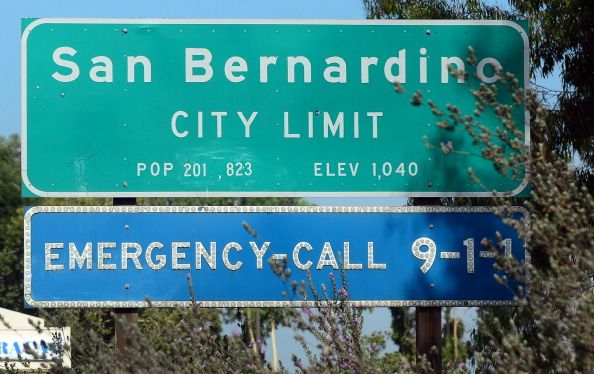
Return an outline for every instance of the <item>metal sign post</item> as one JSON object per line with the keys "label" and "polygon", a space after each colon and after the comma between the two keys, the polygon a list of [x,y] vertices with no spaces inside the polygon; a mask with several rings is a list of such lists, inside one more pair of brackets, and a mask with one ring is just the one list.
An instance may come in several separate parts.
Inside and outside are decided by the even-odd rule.
{"label": "metal sign post", "polygon": [[415,307],[416,331],[416,351],[417,357],[425,355],[435,373],[441,373],[442,369],[442,365],[441,312],[441,307],[438,306],[434,307]]}
{"label": "metal sign post", "polygon": [[[127,351],[129,348],[129,331],[137,326],[138,318],[138,308],[113,308],[114,318],[115,352],[116,362],[124,362],[127,357]],[[113,206],[136,206],[136,198],[113,198]]]}

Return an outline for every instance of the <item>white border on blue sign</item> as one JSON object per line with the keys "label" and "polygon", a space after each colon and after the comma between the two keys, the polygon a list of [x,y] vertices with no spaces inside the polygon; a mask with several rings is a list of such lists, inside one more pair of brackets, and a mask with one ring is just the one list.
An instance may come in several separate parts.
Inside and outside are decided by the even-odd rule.
{"label": "white border on blue sign", "polygon": [[[497,207],[451,207],[429,206],[398,206],[358,207],[336,206],[36,206],[26,211],[24,218],[24,298],[26,303],[33,307],[46,308],[137,308],[160,307],[187,307],[191,306],[223,308],[234,307],[313,307],[338,303],[342,301],[314,301],[310,300],[290,301],[156,301],[145,300],[141,301],[62,301],[34,300],[32,296],[32,270],[31,221],[33,216],[38,213],[178,213],[203,213],[210,214],[243,213],[378,213],[481,213],[501,214],[505,212],[522,214],[525,229],[530,226],[529,212],[524,207],[514,207],[506,209]],[[431,306],[454,307],[510,306],[520,305],[516,300],[353,300],[346,303],[354,307],[426,307]],[[525,262],[530,262],[530,255],[525,248]]]}

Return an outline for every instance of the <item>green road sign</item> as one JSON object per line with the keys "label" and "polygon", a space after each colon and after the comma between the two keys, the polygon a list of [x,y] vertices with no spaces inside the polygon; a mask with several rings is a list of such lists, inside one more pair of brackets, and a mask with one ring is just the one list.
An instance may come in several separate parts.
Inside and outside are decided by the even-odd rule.
{"label": "green road sign", "polygon": [[[41,19],[24,21],[22,39],[22,175],[26,193],[41,196],[488,196],[492,190],[517,195],[525,186],[525,182],[503,177],[483,158],[462,130],[446,134],[427,107],[410,105],[411,95],[418,90],[442,108],[453,103],[469,114],[474,110],[474,98],[468,90],[497,80],[497,67],[514,74],[524,87],[528,78],[528,44],[525,30],[517,23],[506,21],[397,21],[324,22],[157,20]],[[447,155],[424,144],[424,136],[437,145],[445,136],[458,151]],[[529,137],[524,107],[515,109],[514,119]],[[466,70],[468,77],[459,79],[448,74],[448,66]],[[494,130],[497,122],[492,114],[484,113],[482,122]],[[478,65],[466,63],[469,45],[475,49]],[[471,167],[484,185],[474,184],[467,174]],[[395,93],[393,82],[400,82],[407,94]]]}

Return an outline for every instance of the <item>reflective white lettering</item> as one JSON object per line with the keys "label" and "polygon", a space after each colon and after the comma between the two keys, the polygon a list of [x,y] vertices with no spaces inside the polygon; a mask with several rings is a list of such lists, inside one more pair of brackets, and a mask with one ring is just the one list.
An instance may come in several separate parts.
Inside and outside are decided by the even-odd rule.
{"label": "reflective white lettering", "polygon": [[[207,82],[213,77],[213,69],[211,65],[212,59],[212,54],[207,48],[185,48],[185,81],[188,82],[197,82],[195,83]],[[200,69],[204,72],[201,74],[194,74],[194,69]],[[195,56],[203,57],[199,59],[194,59]]]}
{"label": "reflective white lettering", "polygon": [[189,132],[186,130],[180,132],[177,127],[177,118],[181,116],[181,117],[188,118],[188,114],[184,111],[176,111],[173,115],[171,119],[171,128],[174,135],[179,138],[183,138],[187,136]]}
{"label": "reflective white lettering", "polygon": [[52,73],[52,77],[58,81],[63,82],[71,82],[77,79],[80,74],[80,70],[78,65],[74,61],[66,60],[62,58],[63,55],[74,56],[78,52],[74,48],[68,47],[60,47],[53,51],[53,60],[56,65],[69,69],[71,71],[67,74],[63,74],[56,72]]}
{"label": "reflective white lettering", "polygon": [[[391,83],[406,83],[406,51],[407,50],[403,49],[398,52],[398,57],[391,57],[387,59],[384,65],[384,74],[386,79]],[[398,74],[394,75],[393,70],[394,65],[398,65]]]}
{"label": "reflective white lettering", "polygon": [[97,56],[91,59],[91,61],[94,65],[89,72],[90,79],[96,82],[113,82],[113,65],[112,60],[105,56]]}
{"label": "reflective white lettering", "polygon": [[58,253],[52,253],[52,249],[64,249],[64,243],[45,243],[45,270],[47,271],[64,270],[64,264],[52,264],[53,260],[58,260],[60,256]]}
{"label": "reflective white lettering", "polygon": [[228,59],[225,63],[224,70],[226,78],[231,82],[237,83],[245,80],[245,75],[241,74],[236,75],[236,73],[242,73],[247,72],[248,68],[247,67],[247,62],[242,58],[237,56],[233,56]]}
{"label": "reflective white lettering", "polygon": [[241,261],[237,261],[235,264],[231,264],[229,260],[229,251],[232,249],[236,249],[238,252],[242,250],[242,248],[239,244],[235,242],[231,242],[226,245],[223,250],[222,255],[223,262],[228,269],[234,271],[240,269],[243,263]]}
{"label": "reflective white lettering", "polygon": [[127,82],[135,82],[135,68],[137,64],[141,64],[143,69],[143,80],[145,83],[152,82],[152,77],[151,62],[147,57],[143,56],[127,56]]}
{"label": "reflective white lettering", "polygon": [[186,258],[186,253],[177,251],[181,248],[190,248],[190,242],[172,242],[172,270],[183,270],[190,269],[190,264],[186,263],[179,263],[178,260]]}

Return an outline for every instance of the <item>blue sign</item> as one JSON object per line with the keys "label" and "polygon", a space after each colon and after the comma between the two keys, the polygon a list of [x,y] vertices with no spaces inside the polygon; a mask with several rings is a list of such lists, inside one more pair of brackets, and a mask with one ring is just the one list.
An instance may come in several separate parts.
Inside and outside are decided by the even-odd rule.
{"label": "blue sign", "polygon": [[[129,307],[186,305],[191,302],[191,291],[203,306],[226,307],[253,306],[301,306],[314,300],[310,292],[307,303],[292,289],[310,274],[314,285],[319,289],[323,283],[329,288],[333,276],[341,288],[340,274],[347,275],[349,301],[361,306],[436,305],[513,305],[513,292],[495,282],[495,255],[480,244],[484,238],[492,240],[503,255],[524,259],[524,243],[513,228],[506,226],[492,208],[380,207],[140,207],[43,207],[30,208],[25,215],[25,300],[34,307]],[[283,264],[292,276],[283,280],[271,270],[271,263]],[[528,221],[525,211],[518,208],[514,214],[516,218]],[[497,241],[496,232],[501,233],[501,240]]]}

